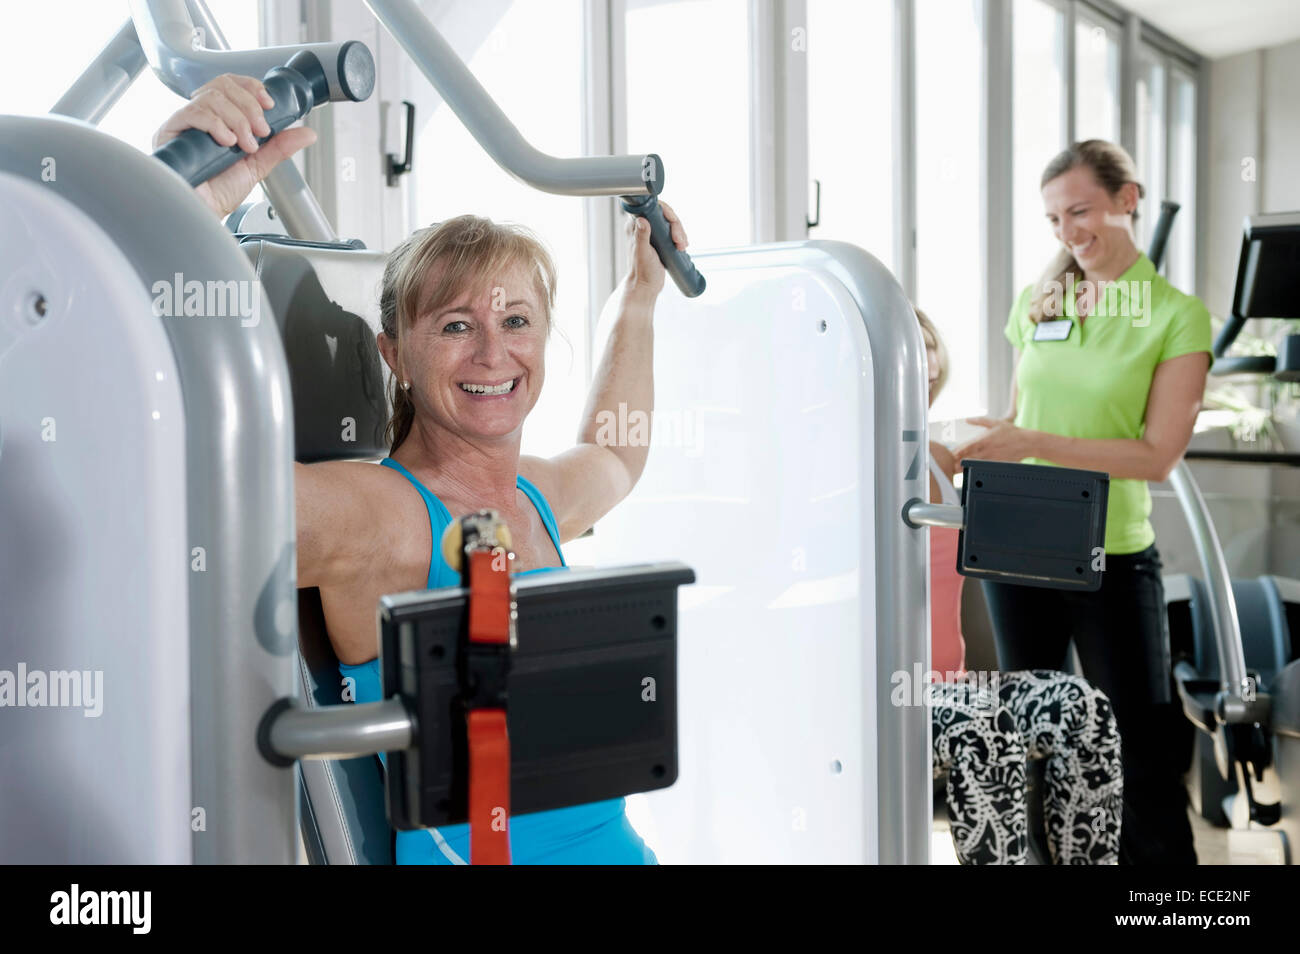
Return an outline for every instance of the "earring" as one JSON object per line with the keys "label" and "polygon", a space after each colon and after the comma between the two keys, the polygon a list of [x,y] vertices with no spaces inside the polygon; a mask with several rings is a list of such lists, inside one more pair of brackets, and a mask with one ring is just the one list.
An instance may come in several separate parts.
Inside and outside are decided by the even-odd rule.
{"label": "earring", "polygon": [[403,390],[408,391],[410,390],[411,385],[409,381],[404,381],[401,386]]}

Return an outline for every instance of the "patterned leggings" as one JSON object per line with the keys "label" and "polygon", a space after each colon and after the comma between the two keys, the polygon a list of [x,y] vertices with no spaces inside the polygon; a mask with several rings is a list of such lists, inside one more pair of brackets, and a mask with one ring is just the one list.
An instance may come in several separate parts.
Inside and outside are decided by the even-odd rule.
{"label": "patterned leggings", "polygon": [[1119,735],[1108,698],[1082,678],[1055,671],[1027,670],[993,674],[987,683],[972,679],[931,685],[934,770],[936,778],[947,769],[947,806],[956,853],[963,864],[1026,864],[1027,858],[1026,760],[1046,759],[1044,802],[1047,840],[1055,864],[1116,864],[1118,859],[1123,784]]}

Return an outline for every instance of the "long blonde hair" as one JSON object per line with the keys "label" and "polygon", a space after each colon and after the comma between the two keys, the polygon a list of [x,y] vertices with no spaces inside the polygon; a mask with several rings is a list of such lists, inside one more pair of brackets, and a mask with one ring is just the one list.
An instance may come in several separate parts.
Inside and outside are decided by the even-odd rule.
{"label": "long blonde hair", "polygon": [[931,400],[935,400],[948,379],[949,361],[947,349],[935,325],[921,309],[913,306],[926,345],[935,352],[937,362],[939,366],[938,374],[935,381]]}
{"label": "long blonde hair", "polygon": [[[1040,188],[1074,168],[1084,165],[1091,170],[1098,183],[1114,198],[1127,183],[1136,184],[1140,198],[1144,197],[1146,191],[1138,180],[1135,163],[1129,154],[1119,145],[1103,140],[1093,139],[1074,143],[1054,157],[1045,168],[1040,181]],[[1083,279],[1085,273],[1068,248],[1063,246],[1046,268],[1033,293],[1028,314],[1033,323],[1044,321],[1047,302],[1060,294],[1060,289],[1072,287]],[[1136,207],[1131,215],[1133,221],[1137,221],[1138,213]]]}
{"label": "long blonde hair", "polygon": [[[477,296],[493,285],[502,271],[521,264],[533,269],[539,298],[544,306],[548,337],[552,326],[551,315],[555,304],[556,272],[552,256],[534,232],[519,225],[495,223],[480,216],[462,215],[416,231],[391,252],[384,270],[380,300],[381,329],[397,345],[397,367],[390,385],[390,397],[393,410],[384,435],[392,453],[403,443],[410,431],[416,408],[401,380],[405,375],[402,362],[402,345],[416,317],[447,306],[465,293]],[[431,290],[426,288],[426,279],[434,268],[440,269],[437,282]]]}

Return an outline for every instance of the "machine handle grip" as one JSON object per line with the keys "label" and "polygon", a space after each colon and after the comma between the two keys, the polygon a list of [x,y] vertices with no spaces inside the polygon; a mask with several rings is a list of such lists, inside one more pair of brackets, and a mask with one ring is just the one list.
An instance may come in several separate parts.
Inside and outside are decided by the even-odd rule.
{"label": "machine handle grip", "polygon": [[[269,135],[256,138],[259,146],[305,116],[315,105],[329,101],[328,84],[324,71],[314,54],[304,51],[292,57],[287,65],[272,68],[265,76],[263,85],[274,100],[273,108],[264,111],[264,117],[271,131]],[[221,145],[206,132],[198,129],[188,129],[155,151],[153,155],[178,173],[192,186],[197,186],[228,168],[246,155],[238,145],[229,147]]]}
{"label": "machine handle grip", "polygon": [[628,213],[645,218],[650,225],[650,243],[657,253],[668,274],[683,294],[689,298],[697,297],[705,290],[706,282],[686,253],[676,248],[671,235],[671,230],[655,195],[625,196],[621,199],[623,209]]}

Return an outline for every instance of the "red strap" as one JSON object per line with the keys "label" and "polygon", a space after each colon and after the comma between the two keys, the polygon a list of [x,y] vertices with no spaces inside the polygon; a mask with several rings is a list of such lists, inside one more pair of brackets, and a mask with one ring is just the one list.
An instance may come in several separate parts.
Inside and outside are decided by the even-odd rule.
{"label": "red strap", "polygon": [[[468,713],[470,864],[510,864],[509,830],[510,798],[510,752],[506,713],[504,709],[476,709]],[[480,643],[509,643],[511,596],[508,556],[487,550],[477,550],[469,553],[469,641]]]}
{"label": "red strap", "polygon": [[503,553],[499,554],[486,550],[477,550],[470,553],[469,641],[481,643],[507,643],[509,639],[510,609],[510,582],[508,557]]}
{"label": "red strap", "polygon": [[468,717],[470,860],[473,865],[486,864],[507,865],[511,863],[509,839],[510,754],[505,711],[500,709],[478,709],[470,712]]}

